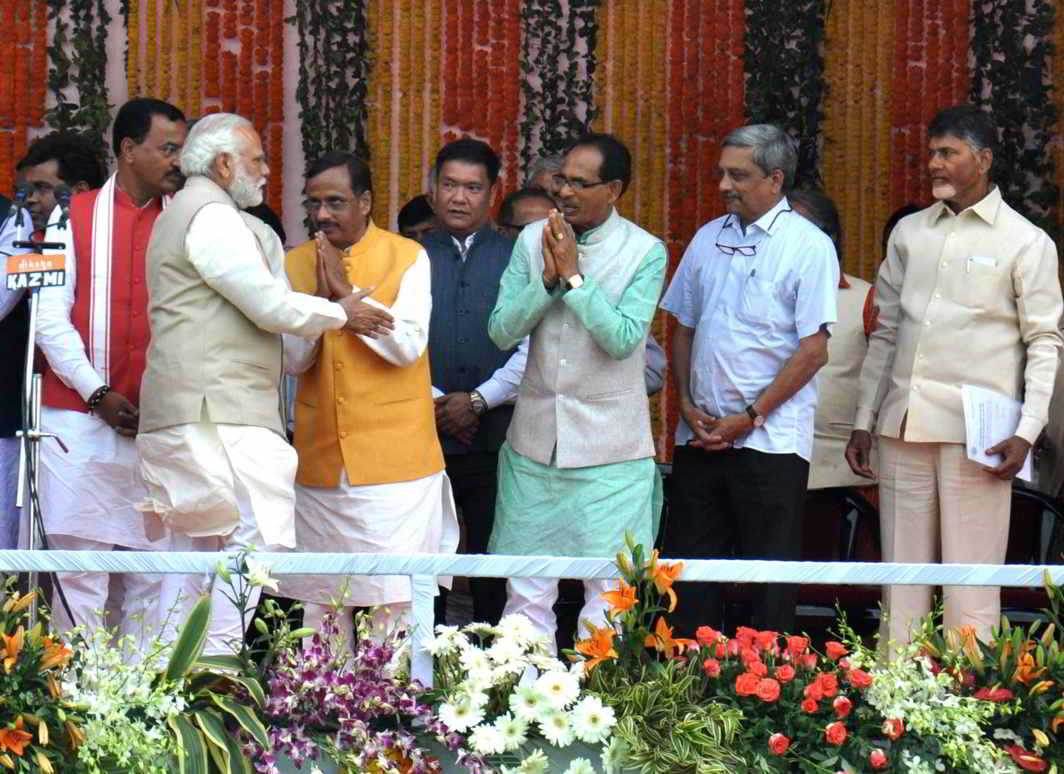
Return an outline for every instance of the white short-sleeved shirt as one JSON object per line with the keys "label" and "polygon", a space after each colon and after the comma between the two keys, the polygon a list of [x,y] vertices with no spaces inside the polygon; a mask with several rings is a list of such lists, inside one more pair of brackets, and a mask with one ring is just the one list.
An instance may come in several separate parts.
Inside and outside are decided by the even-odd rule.
{"label": "white short-sleeved shirt", "polygon": [[[833,243],[822,231],[791,209],[786,197],[743,231],[736,215],[723,216],[703,226],[691,241],[661,304],[682,325],[696,329],[692,349],[690,394],[695,404],[708,414],[719,417],[743,412],[770,384],[797,349],[800,341],[837,320],[836,300],[840,269]],[[815,378],[765,418],[765,424],[735,442],[736,448],[746,447],[769,453],[795,453],[807,460],[811,457],[816,396]],[[675,436],[676,444],[686,444],[694,435],[681,417]],[[720,249],[719,245],[748,247],[749,256]]]}

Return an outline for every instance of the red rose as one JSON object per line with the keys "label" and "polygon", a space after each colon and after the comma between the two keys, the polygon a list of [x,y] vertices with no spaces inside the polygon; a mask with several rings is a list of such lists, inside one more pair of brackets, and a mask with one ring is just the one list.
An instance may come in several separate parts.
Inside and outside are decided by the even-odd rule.
{"label": "red rose", "polygon": [[838,665],[842,670],[847,671],[850,669],[851,663],[848,658],[843,658],[838,661]]}
{"label": "red rose", "polygon": [[757,649],[775,652],[778,650],[778,633],[773,631],[760,631],[755,637],[755,646]]}
{"label": "red rose", "polygon": [[830,673],[822,673],[818,676],[817,681],[823,693],[824,697],[830,698],[836,695],[838,691],[838,681],[835,675]]}
{"label": "red rose", "polygon": [[709,646],[716,643],[720,637],[720,633],[708,626],[699,626],[696,631],[696,639],[701,646]]}
{"label": "red rose", "polygon": [[882,725],[882,733],[891,740],[896,740],[902,736],[904,732],[904,725],[902,719],[887,719]]}
{"label": "red rose", "polygon": [[806,686],[802,694],[807,698],[818,701],[824,698],[824,693],[819,681],[814,681]]}
{"label": "red rose", "polygon": [[760,661],[752,662],[747,665],[747,669],[759,677],[765,677],[768,672],[768,667]]}
{"label": "red rose", "polygon": [[800,709],[804,712],[811,714],[818,711],[818,704],[813,698],[805,698],[800,705]]}
{"label": "red rose", "polygon": [[738,639],[730,639],[727,643],[727,651],[729,656],[736,656],[740,653],[742,646]]}
{"label": "red rose", "polygon": [[837,660],[848,653],[847,649],[842,643],[835,641],[829,641],[825,643],[826,654],[832,661]]}
{"label": "red rose", "polygon": [[869,765],[874,770],[883,770],[888,764],[888,760],[885,753],[882,749],[876,748],[869,753]]}
{"label": "red rose", "polygon": [[756,692],[757,696],[764,702],[772,702],[778,700],[780,693],[780,684],[775,680],[769,678],[760,680],[757,685]]}
{"label": "red rose", "polygon": [[735,687],[736,693],[741,696],[746,696],[755,694],[760,678],[756,675],[748,671],[737,676]]}
{"label": "red rose", "polygon": [[836,721],[825,726],[825,738],[828,743],[835,745],[842,745],[847,737],[847,730],[843,723]]}
{"label": "red rose", "polygon": [[711,658],[705,660],[703,664],[703,670],[706,675],[714,678],[719,677],[721,670],[719,661]]}
{"label": "red rose", "polygon": [[809,643],[809,638],[798,636],[789,636],[787,639],[787,651],[795,656],[803,653],[808,649]]}
{"label": "red rose", "polygon": [[832,705],[837,717],[844,718],[848,716],[852,709],[852,703],[846,696],[837,696]]}
{"label": "red rose", "polygon": [[769,737],[768,744],[770,750],[776,755],[783,755],[789,747],[790,739],[781,733],[774,733]]}
{"label": "red rose", "polygon": [[873,680],[872,676],[868,673],[859,669],[853,669],[848,672],[846,676],[851,685],[858,689],[863,690],[870,686]]}
{"label": "red rose", "polygon": [[751,647],[758,633],[757,630],[747,627],[741,626],[736,629],[735,639],[744,646]]}
{"label": "red rose", "polygon": [[807,653],[798,656],[798,662],[799,666],[809,669],[816,669],[818,659],[816,653]]}
{"label": "red rose", "polygon": [[996,702],[1006,702],[1012,699],[1014,695],[1012,691],[1006,688],[994,686],[996,687],[985,687],[981,688],[973,694],[974,698]]}
{"label": "red rose", "polygon": [[1026,770],[1038,772],[1045,771],[1047,767],[1046,762],[1034,753],[1028,751],[1022,747],[1015,745],[1010,745],[1005,748],[1015,763]]}
{"label": "red rose", "polygon": [[727,659],[729,656],[729,652],[727,644],[723,643],[717,643],[715,650],[715,655],[717,659]]}
{"label": "red rose", "polygon": [[740,659],[745,666],[752,662],[760,661],[760,657],[757,651],[750,647],[743,646],[740,652]]}
{"label": "red rose", "polygon": [[789,664],[784,664],[776,668],[774,673],[775,677],[779,682],[784,683],[789,682],[795,678],[795,669]]}

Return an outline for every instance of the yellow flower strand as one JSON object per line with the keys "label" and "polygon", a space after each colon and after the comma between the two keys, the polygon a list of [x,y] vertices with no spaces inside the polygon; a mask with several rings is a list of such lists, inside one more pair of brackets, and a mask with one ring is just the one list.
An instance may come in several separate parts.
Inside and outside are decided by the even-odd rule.
{"label": "yellow flower strand", "polygon": [[174,93],[176,94],[176,104],[184,111],[188,111],[188,90],[189,86],[188,65],[188,42],[187,38],[188,22],[191,15],[191,6],[186,2],[172,16],[172,23],[174,27],[174,41],[173,46],[175,54],[176,76]]}
{"label": "yellow flower strand", "polygon": [[159,78],[157,96],[162,99],[169,99],[173,92],[171,77],[171,64],[173,56],[173,30],[174,22],[172,10],[173,6],[170,0],[163,0],[162,19],[159,65]]}
{"label": "yellow flower strand", "polygon": [[203,9],[202,0],[189,0],[188,7],[189,24],[188,41],[189,97],[188,114],[194,117],[202,115],[202,39]]}
{"label": "yellow flower strand", "polygon": [[370,118],[367,129],[372,158],[371,165],[375,191],[374,216],[382,227],[390,227],[391,161],[395,151],[392,146],[391,117],[392,64],[392,31],[393,0],[371,0],[367,8],[368,27],[372,32],[373,37],[371,50],[375,53],[373,66],[369,77],[368,94]]}
{"label": "yellow flower strand", "polygon": [[139,80],[140,21],[140,0],[128,0],[129,15],[128,19],[127,38],[128,57],[127,68],[127,78],[128,94],[130,98],[138,96],[140,87]]}
{"label": "yellow flower strand", "polygon": [[156,0],[146,0],[144,10],[147,22],[144,70],[144,91],[146,96],[156,96],[157,71],[158,67],[157,50],[157,11]]}
{"label": "yellow flower strand", "polygon": [[428,122],[425,141],[428,143],[426,165],[432,164],[436,152],[442,143],[442,93],[441,80],[442,36],[439,32],[444,29],[443,0],[425,0],[428,21],[427,28],[434,32],[426,37],[426,48],[428,52],[427,83],[430,92]]}

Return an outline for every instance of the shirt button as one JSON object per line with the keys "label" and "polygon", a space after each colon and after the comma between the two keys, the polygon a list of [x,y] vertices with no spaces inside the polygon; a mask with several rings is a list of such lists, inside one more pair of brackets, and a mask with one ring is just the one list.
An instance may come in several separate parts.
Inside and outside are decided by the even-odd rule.
{"label": "shirt button", "polygon": [[570,324],[566,323],[564,324],[563,325],[563,330],[568,330],[570,326],[568,325]]}
{"label": "shirt button", "polygon": [[342,404],[345,402],[345,398],[341,396],[338,396],[336,400],[337,404]]}
{"label": "shirt button", "polygon": [[564,366],[565,365],[567,364],[567,360],[564,358],[563,357],[560,361],[560,365]]}
{"label": "shirt button", "polygon": [[929,320],[925,320],[924,324],[925,326],[929,326],[931,325],[931,321]]}
{"label": "shirt button", "polygon": [[468,342],[468,338],[462,337],[458,339],[459,344],[464,344]]}
{"label": "shirt button", "polygon": [[945,261],[941,263],[941,267],[943,268],[947,268],[948,266],[948,262],[945,262]]}
{"label": "shirt button", "polygon": [[934,296],[936,299],[941,298],[941,294],[940,292],[936,292],[934,295]]}
{"label": "shirt button", "polygon": [[338,434],[341,439],[345,439],[348,435],[347,431],[342,431]]}
{"label": "shirt button", "polygon": [[340,371],[338,370],[342,370],[343,366],[343,362],[336,362],[335,365],[335,370]]}
{"label": "shirt button", "polygon": [[920,386],[918,385],[913,385],[912,389],[913,389],[914,392],[919,392],[920,390]]}

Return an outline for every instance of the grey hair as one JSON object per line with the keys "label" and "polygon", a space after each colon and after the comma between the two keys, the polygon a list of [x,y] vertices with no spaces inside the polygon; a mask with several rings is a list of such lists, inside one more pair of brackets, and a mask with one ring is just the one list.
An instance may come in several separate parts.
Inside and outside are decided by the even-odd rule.
{"label": "grey hair", "polygon": [[556,173],[562,169],[564,162],[563,156],[558,155],[537,157],[530,166],[526,175],[525,184],[527,186],[538,175],[542,172]]}
{"label": "grey hair", "polygon": [[240,149],[240,139],[237,133],[241,128],[254,129],[253,124],[247,119],[239,115],[228,113],[213,113],[197,120],[187,137],[180,156],[181,172],[187,176],[197,175],[211,177],[216,156],[221,153],[237,154]]}
{"label": "grey hair", "polygon": [[755,124],[740,127],[731,131],[724,139],[722,147],[752,148],[752,160],[766,175],[770,175],[774,170],[779,169],[784,173],[783,191],[789,191],[794,184],[797,165],[797,147],[795,141],[786,132],[774,125],[768,124]]}

